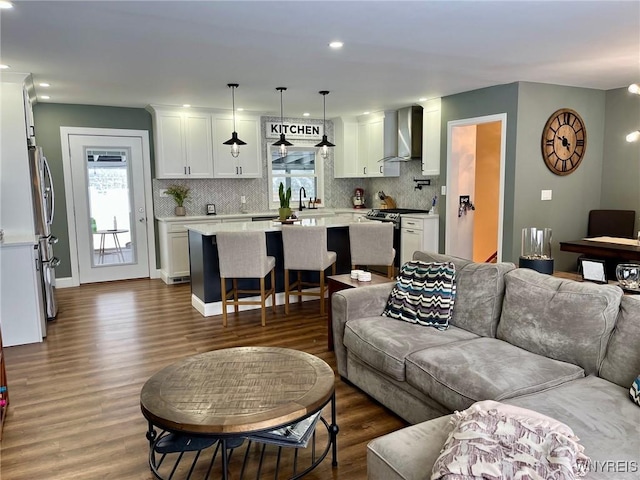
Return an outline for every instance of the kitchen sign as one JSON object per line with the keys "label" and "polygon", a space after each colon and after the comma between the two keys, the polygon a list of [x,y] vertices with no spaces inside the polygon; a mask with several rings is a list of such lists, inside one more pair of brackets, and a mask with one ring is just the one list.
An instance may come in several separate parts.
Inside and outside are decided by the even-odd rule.
{"label": "kitchen sign", "polygon": [[323,124],[289,123],[283,123],[281,132],[281,124],[278,122],[266,122],[266,138],[279,138],[280,134],[284,133],[289,140],[289,138],[296,139],[308,139],[312,140],[323,136]]}

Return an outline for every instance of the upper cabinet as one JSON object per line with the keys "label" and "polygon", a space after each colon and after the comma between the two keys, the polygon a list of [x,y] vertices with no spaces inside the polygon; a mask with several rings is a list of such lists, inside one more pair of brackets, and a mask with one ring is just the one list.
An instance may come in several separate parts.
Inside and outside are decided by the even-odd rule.
{"label": "upper cabinet", "polygon": [[334,173],[336,178],[353,177],[376,177],[399,176],[399,163],[391,161],[383,161],[383,158],[395,157],[397,153],[397,114],[394,110],[386,112],[381,112],[359,117],[357,121],[348,119],[334,119],[334,127],[336,134],[336,145],[334,165]]}
{"label": "upper cabinet", "polygon": [[207,113],[188,110],[176,110],[152,107],[154,127],[156,172],[156,178],[161,179],[190,178],[213,178],[212,124],[211,115]]}
{"label": "upper cabinet", "polygon": [[441,98],[429,100],[423,105],[423,136],[422,159],[422,174],[426,176],[434,176],[440,174],[440,146],[441,124]]}
{"label": "upper cabinet", "polygon": [[214,178],[262,178],[261,142],[260,133],[260,117],[248,116],[236,117],[236,129],[239,138],[247,144],[240,146],[240,154],[235,159],[231,154],[231,147],[223,144],[231,137],[233,130],[233,118],[231,114],[213,114],[213,127],[214,173]]}

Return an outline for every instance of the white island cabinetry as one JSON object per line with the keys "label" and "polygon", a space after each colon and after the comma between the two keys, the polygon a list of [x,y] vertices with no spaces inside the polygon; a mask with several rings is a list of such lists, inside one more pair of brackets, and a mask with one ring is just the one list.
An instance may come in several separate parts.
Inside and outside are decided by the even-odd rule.
{"label": "white island cabinetry", "polygon": [[176,110],[154,106],[150,108],[153,118],[155,143],[156,179],[197,178],[213,178],[213,151],[211,114],[204,112],[192,111],[188,109]]}
{"label": "white island cabinetry", "polygon": [[400,260],[401,265],[411,260],[415,251],[425,251],[438,253],[439,243],[439,215],[420,214],[413,216],[404,214],[401,218],[401,237]]}
{"label": "white island cabinetry", "polygon": [[161,261],[161,277],[164,282],[168,284],[180,283],[189,281],[190,273],[189,261],[188,228],[191,225],[207,223],[221,223],[220,219],[210,220],[185,221],[175,220],[158,222],[159,228],[160,253]]}
{"label": "white island cabinetry", "polygon": [[240,154],[235,159],[231,154],[231,147],[223,143],[230,139],[233,131],[233,118],[231,114],[215,114],[212,116],[214,159],[214,178],[262,178],[262,163],[260,129],[260,117],[248,116],[236,117],[236,127],[239,138],[247,144],[240,146]]}

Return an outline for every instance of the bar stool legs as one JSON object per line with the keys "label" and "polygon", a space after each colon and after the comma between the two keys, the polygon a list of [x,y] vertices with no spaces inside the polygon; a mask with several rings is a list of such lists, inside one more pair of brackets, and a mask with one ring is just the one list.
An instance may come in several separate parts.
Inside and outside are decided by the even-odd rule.
{"label": "bar stool legs", "polygon": [[[301,278],[301,271],[297,270],[297,279],[294,283],[290,283],[290,272],[286,268],[284,271],[285,293],[285,314],[289,314],[289,297],[293,295],[298,295],[298,303],[302,303],[302,296],[318,296],[320,299],[320,314],[324,316],[326,311],[325,304],[325,293],[327,289],[324,270],[319,272],[319,283],[303,282]],[[303,291],[303,286],[315,287],[319,287],[319,291],[315,292]],[[332,275],[336,275],[336,265],[334,262],[331,266]]]}

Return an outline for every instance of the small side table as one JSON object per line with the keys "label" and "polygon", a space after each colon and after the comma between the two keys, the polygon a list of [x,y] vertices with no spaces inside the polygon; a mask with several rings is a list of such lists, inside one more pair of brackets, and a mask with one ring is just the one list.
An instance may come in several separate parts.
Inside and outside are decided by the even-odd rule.
{"label": "small side table", "polygon": [[125,261],[123,253],[117,234],[126,233],[129,231],[121,228],[116,230],[99,230],[93,233],[101,235],[100,241],[99,252],[99,263],[104,263],[105,247],[105,238],[107,234],[112,234],[116,251],[123,264]]}
{"label": "small side table", "polygon": [[378,274],[372,273],[371,277],[371,281],[365,282],[359,281],[351,278],[350,274],[342,274],[327,277],[328,281],[329,309],[327,319],[328,317],[328,351],[334,351],[333,342],[332,319],[332,297],[333,293],[346,289],[363,287],[372,285],[376,285],[395,282],[395,278],[389,278]]}

